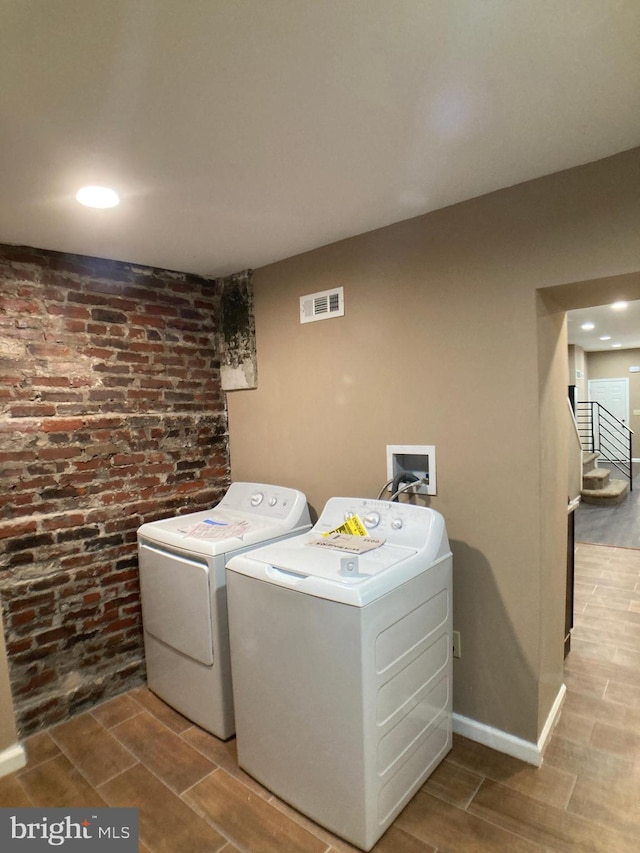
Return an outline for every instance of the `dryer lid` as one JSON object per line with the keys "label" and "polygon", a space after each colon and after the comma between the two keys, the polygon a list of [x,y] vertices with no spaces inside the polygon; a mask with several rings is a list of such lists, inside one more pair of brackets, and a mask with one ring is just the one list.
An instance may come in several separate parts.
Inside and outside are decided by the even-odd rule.
{"label": "dryer lid", "polygon": [[302,531],[309,528],[309,523],[301,522],[299,526],[290,527],[282,521],[251,517],[239,512],[217,507],[205,511],[144,524],[138,529],[138,539],[158,545],[162,545],[204,556],[214,556],[270,540],[298,530]]}

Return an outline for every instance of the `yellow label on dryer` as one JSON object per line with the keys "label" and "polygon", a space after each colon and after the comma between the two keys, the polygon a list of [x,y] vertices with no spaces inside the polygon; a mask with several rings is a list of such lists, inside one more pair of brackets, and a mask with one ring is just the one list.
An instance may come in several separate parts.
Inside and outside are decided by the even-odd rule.
{"label": "yellow label on dryer", "polygon": [[332,530],[322,534],[323,538],[335,533],[336,533],[360,536],[368,536],[369,534],[362,521],[356,513],[347,519],[343,524],[337,527]]}

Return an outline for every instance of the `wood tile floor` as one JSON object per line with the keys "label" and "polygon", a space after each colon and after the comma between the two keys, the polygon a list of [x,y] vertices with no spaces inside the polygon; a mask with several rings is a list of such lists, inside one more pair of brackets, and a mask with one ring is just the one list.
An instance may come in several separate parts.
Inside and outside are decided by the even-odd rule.
{"label": "wood tile floor", "polygon": [[[640,848],[640,550],[578,543],[577,550],[576,621],[572,649],[566,664],[567,695],[561,716],[539,770],[456,735],[453,750],[373,849],[378,853],[484,853],[529,853],[535,851],[582,851],[592,853],[636,853]],[[149,853],[233,853],[347,853],[355,849],[290,809],[238,769],[234,740],[224,743],[196,727],[141,687],[27,740],[28,766],[0,780],[0,806],[138,806],[142,851]]]}

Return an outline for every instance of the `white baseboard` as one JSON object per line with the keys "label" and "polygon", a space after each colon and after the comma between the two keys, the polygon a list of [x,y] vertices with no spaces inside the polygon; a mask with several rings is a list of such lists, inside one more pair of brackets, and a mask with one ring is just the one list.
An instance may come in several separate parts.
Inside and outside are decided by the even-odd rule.
{"label": "white baseboard", "polygon": [[26,754],[23,746],[18,743],[0,752],[0,778],[25,766],[26,764]]}
{"label": "white baseboard", "polygon": [[565,698],[567,688],[563,682],[548,715],[547,719],[541,733],[538,743],[538,747],[540,751],[542,763],[542,756],[547,745],[547,743],[560,716],[561,708]]}
{"label": "white baseboard", "polygon": [[535,766],[541,766],[543,759],[544,749],[556,723],[566,691],[566,686],[562,684],[548,716],[539,739],[537,743],[528,741],[474,720],[455,713],[453,715],[452,726],[454,732],[503,753],[510,755]]}

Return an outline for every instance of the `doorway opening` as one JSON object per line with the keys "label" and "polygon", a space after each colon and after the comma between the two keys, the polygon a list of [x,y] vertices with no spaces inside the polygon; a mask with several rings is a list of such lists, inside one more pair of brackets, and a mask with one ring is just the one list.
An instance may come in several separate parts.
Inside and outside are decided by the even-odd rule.
{"label": "doorway opening", "polygon": [[[569,349],[569,385],[574,388],[578,406],[588,407],[592,403],[600,404],[595,409],[600,412],[600,407],[631,431],[631,453],[627,450],[626,471],[636,485],[619,504],[608,506],[594,506],[581,501],[575,513],[575,540],[579,542],[640,549],[640,492],[636,478],[640,472],[640,353],[640,300],[630,298],[636,295],[633,288],[627,288],[630,276],[600,280],[595,293],[591,291],[592,282],[586,283],[583,296],[576,292],[567,308],[567,330]],[[596,464],[603,471],[609,471],[612,478],[620,478],[614,452],[601,451],[597,439],[590,449],[599,454]],[[580,305],[581,298],[596,304]]]}

